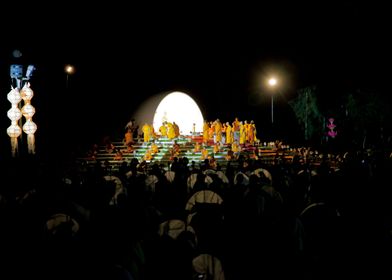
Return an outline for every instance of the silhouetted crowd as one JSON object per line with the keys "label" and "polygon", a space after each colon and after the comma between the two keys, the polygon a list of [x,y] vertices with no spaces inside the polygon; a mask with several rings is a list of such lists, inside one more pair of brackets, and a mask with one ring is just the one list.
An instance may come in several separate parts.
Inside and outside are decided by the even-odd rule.
{"label": "silhouetted crowd", "polygon": [[173,159],[168,166],[140,162],[136,159],[122,164],[118,171],[108,171],[98,162],[96,166],[89,166],[79,160],[63,163],[45,162],[33,157],[2,162],[2,181],[0,191],[1,255],[0,279],[125,279],[129,280],[176,279],[330,279],[362,277],[369,279],[389,279],[392,275],[390,268],[392,248],[391,156],[385,152],[371,151],[359,151],[346,154],[339,166],[332,166],[326,157],[317,167],[295,158],[290,162],[276,162],[268,166],[259,160],[240,157],[236,162],[228,162],[224,168],[209,165],[209,160],[190,163],[186,157]]}

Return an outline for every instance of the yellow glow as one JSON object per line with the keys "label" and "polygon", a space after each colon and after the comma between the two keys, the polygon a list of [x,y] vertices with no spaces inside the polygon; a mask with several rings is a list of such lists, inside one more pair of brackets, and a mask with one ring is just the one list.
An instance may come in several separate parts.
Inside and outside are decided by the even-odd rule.
{"label": "yellow glow", "polygon": [[71,65],[66,65],[65,68],[65,72],[68,74],[73,74],[75,70],[73,66]]}
{"label": "yellow glow", "polygon": [[270,78],[268,82],[271,87],[272,85],[272,87],[276,85],[277,84],[277,80],[274,78]]}
{"label": "yellow glow", "polygon": [[163,121],[174,122],[179,126],[181,136],[182,135],[191,135],[193,131],[193,124],[195,124],[195,132],[202,132],[203,123],[204,119],[202,113],[199,108],[195,101],[188,95],[184,93],[180,92],[172,92],[164,97],[159,104],[155,112],[153,120],[153,126],[155,131],[159,131],[159,127],[162,125]]}

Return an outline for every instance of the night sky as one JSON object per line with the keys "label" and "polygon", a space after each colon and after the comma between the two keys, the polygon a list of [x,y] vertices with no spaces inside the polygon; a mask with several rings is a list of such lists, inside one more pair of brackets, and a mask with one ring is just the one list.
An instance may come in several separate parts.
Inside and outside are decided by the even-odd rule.
{"label": "night sky", "polygon": [[[45,12],[31,13],[29,21],[21,20],[12,24],[6,22],[1,26],[2,40],[0,47],[0,87],[4,95],[0,103],[3,115],[1,119],[3,143],[9,144],[5,131],[9,124],[6,112],[9,108],[6,96],[9,90],[9,67],[10,63],[34,64],[37,68],[31,81],[35,96],[32,102],[37,111],[33,119],[38,124],[37,139],[41,146],[56,149],[85,142],[91,143],[106,134],[116,137],[122,137],[124,127],[140,103],[150,96],[167,91],[179,90],[188,93],[198,102],[207,120],[219,119],[231,121],[237,116],[241,119],[254,119],[261,133],[268,128],[270,121],[270,96],[263,83],[270,73],[277,73],[281,82],[276,100],[275,120],[283,128],[291,128],[290,133],[297,133],[293,116],[286,102],[295,97],[299,88],[315,85],[323,89],[323,102],[332,104],[342,92],[360,89],[389,94],[391,55],[390,33],[386,8],[382,6],[359,4],[354,1],[342,1],[338,4],[287,4],[281,1],[277,1],[272,4],[259,3],[250,5],[243,4],[199,6],[157,6],[137,7],[130,4],[112,5],[108,4],[85,8],[71,3],[50,7]],[[69,63],[75,65],[76,73],[70,77],[67,90],[64,66]],[[11,54],[17,48],[24,55],[16,60]]]}

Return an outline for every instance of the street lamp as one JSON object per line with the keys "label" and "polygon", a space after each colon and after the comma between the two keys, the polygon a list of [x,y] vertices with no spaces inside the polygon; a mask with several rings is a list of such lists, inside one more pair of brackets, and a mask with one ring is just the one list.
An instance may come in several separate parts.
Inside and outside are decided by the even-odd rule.
{"label": "street lamp", "polygon": [[[274,105],[274,94],[272,91],[271,98],[271,122],[273,125],[274,121],[274,113],[273,109]],[[274,78],[270,78],[268,81],[269,86],[273,88],[274,87],[277,85],[277,80]]]}
{"label": "street lamp", "polygon": [[73,74],[75,71],[75,70],[74,66],[70,65],[66,65],[65,67],[66,77],[66,88],[68,88],[69,82],[69,75]]}

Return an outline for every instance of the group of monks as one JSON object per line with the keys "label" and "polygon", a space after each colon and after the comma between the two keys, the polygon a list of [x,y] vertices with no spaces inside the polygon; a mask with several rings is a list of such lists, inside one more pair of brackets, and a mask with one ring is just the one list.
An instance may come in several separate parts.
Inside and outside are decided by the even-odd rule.
{"label": "group of monks", "polygon": [[[255,124],[253,120],[249,122],[247,120],[243,121],[239,121],[236,117],[233,122],[221,122],[218,118],[214,121],[204,121],[202,134],[203,136],[203,144],[201,147],[200,143],[195,143],[194,152],[195,153],[201,152],[201,159],[208,158],[208,151],[206,147],[213,145],[213,150],[215,154],[223,150],[223,146],[230,147],[227,156],[228,161],[238,155],[242,147],[246,144],[254,145],[258,140],[256,135],[257,133]],[[172,122],[164,121],[159,128],[159,133],[156,133],[152,124],[145,123],[142,127],[143,139],[143,143],[149,143],[153,140],[164,137],[170,140],[180,137],[180,130],[178,125],[174,121]],[[128,152],[133,152],[132,146],[133,142],[132,132],[129,128],[125,134],[124,140],[125,144],[129,147]],[[158,152],[157,146],[154,141],[153,144],[148,151],[145,158],[146,160],[150,160],[154,154]],[[178,155],[178,144],[174,143],[177,145],[173,145],[173,151],[172,156]]]}
{"label": "group of monks", "polygon": [[218,118],[213,122],[204,121],[203,128],[203,141],[206,145],[209,142],[227,144],[229,145],[236,142],[240,145],[248,144],[253,145],[258,141],[256,134],[257,133],[255,124],[253,120],[249,122],[246,120],[243,122],[238,120],[236,117],[232,123],[228,122],[222,123]]}
{"label": "group of monks", "polygon": [[[255,124],[253,120],[248,123],[248,120],[240,121],[236,118],[232,123],[228,122],[222,122],[218,119],[209,122],[205,120],[203,126],[203,142],[206,144],[213,142],[213,143],[232,144],[234,141],[241,145],[249,144],[254,145],[258,140],[256,134],[257,132]],[[145,123],[142,127],[143,137],[143,142],[147,143],[160,137],[164,137],[170,140],[180,137],[180,130],[178,125],[174,122],[165,121],[159,128],[159,134],[156,133],[152,124]],[[131,139],[131,133],[128,131],[125,136],[125,142],[128,143]]]}
{"label": "group of monks", "polygon": [[[161,137],[166,137],[170,140],[171,140],[180,136],[180,131],[179,126],[174,122],[170,122],[166,121],[165,120],[159,128],[160,138]],[[147,143],[151,140],[156,139],[159,137],[156,133],[152,124],[145,123],[142,128],[143,136],[143,140],[146,144]]]}

